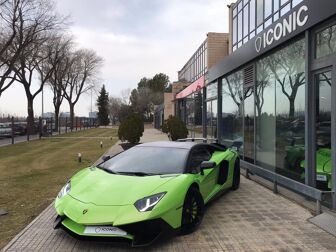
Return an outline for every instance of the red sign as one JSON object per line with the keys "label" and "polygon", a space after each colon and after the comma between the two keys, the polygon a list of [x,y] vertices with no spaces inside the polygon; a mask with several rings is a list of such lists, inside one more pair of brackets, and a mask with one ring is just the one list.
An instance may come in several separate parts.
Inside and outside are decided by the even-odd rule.
{"label": "red sign", "polygon": [[186,97],[193,93],[194,93],[200,90],[204,87],[205,87],[205,77],[203,76],[196,81],[190,85],[182,91],[176,95],[176,99],[181,99]]}

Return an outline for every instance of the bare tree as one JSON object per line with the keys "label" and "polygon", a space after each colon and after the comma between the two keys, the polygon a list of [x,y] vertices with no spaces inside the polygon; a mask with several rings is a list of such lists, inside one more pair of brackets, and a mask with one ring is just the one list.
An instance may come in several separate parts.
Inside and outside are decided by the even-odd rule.
{"label": "bare tree", "polygon": [[110,117],[112,120],[112,124],[116,124],[117,119],[119,115],[122,105],[127,103],[124,103],[123,98],[118,97],[114,97],[112,95],[109,99],[109,109]]}
{"label": "bare tree", "polygon": [[60,108],[64,98],[64,86],[66,90],[66,87],[69,80],[69,75],[66,75],[70,65],[70,59],[67,55],[71,54],[72,44],[73,46],[72,38],[63,35],[56,37],[51,41],[50,48],[54,48],[47,62],[47,66],[44,70],[46,74],[51,70],[53,70],[51,76],[48,81],[48,83],[53,93],[53,101],[55,116],[55,130],[58,130],[59,118]]}
{"label": "bare tree", "polygon": [[265,98],[264,96],[265,90],[270,84],[269,78],[270,79],[269,73],[268,66],[265,59],[262,59],[257,65],[257,82],[255,99],[257,100],[255,102],[256,106],[257,116],[260,120],[262,114],[262,110],[265,102]]}
{"label": "bare tree", "polygon": [[19,11],[20,1],[6,0],[1,0],[0,3],[0,57],[0,97],[3,92],[10,87],[15,80],[15,76],[13,72],[13,66],[17,59],[18,53],[12,54],[9,50],[17,34],[19,17]]}
{"label": "bare tree", "polygon": [[[18,20],[16,26],[16,35],[8,50],[8,59],[2,60],[7,64],[7,68],[13,66],[13,71],[16,75],[12,78],[22,84],[25,90],[27,99],[28,121],[28,131],[31,132],[34,125],[34,109],[33,104],[36,97],[42,90],[44,85],[51,76],[53,69],[49,69],[48,73],[45,70],[48,58],[49,58],[52,52],[53,48],[50,47],[51,32],[60,29],[65,21],[58,16],[53,11],[55,8],[53,1],[49,0],[12,0],[15,2],[19,2],[17,9]],[[13,62],[13,58],[16,60]],[[37,87],[34,89],[34,85]]]}
{"label": "bare tree", "polygon": [[129,105],[130,102],[131,90],[130,88],[126,88],[128,89],[123,89],[121,92],[121,98],[123,103]]}
{"label": "bare tree", "polygon": [[239,109],[241,104],[244,99],[243,88],[243,72],[241,71],[239,71],[225,78],[225,84],[226,82],[228,88],[227,90],[223,88],[223,93],[228,96],[231,97],[235,104],[237,105],[239,111]]}
{"label": "bare tree", "polygon": [[95,77],[96,77],[103,60],[93,50],[81,49],[72,54],[70,59],[70,63],[68,69],[66,79],[67,79],[66,83],[62,87],[64,94],[64,98],[68,101],[70,109],[70,113],[71,127],[73,127],[74,121],[74,108],[82,94],[87,92],[93,88],[95,83]]}
{"label": "bare tree", "polygon": [[274,76],[281,89],[283,94],[285,95],[289,102],[289,117],[292,118],[295,116],[295,101],[300,87],[305,85],[304,58],[304,43],[301,41],[299,41],[286,48],[267,58],[266,62]]}

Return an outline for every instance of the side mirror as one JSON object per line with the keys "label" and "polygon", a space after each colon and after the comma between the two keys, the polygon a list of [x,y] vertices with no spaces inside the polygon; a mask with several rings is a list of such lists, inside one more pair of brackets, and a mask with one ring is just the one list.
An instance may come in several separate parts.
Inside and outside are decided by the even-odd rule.
{"label": "side mirror", "polygon": [[200,166],[201,174],[202,175],[204,175],[204,170],[208,169],[212,169],[212,168],[216,167],[216,163],[211,161],[203,161]]}
{"label": "side mirror", "polygon": [[102,159],[103,162],[105,162],[109,160],[110,158],[111,160],[111,156],[107,155],[108,156],[103,156]]}

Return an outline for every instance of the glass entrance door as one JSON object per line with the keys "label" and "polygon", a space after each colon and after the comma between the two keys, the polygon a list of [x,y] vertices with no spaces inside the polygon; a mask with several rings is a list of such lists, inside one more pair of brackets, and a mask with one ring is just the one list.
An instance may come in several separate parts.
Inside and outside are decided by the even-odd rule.
{"label": "glass entrance door", "polygon": [[316,95],[316,163],[316,187],[321,190],[331,190],[332,186],[332,168],[333,164],[332,159],[332,145],[331,141],[332,123],[331,117],[332,111],[332,99],[336,98],[332,96],[332,69],[327,69],[322,71],[317,72],[314,76]]}
{"label": "glass entrance door", "polygon": [[218,113],[217,100],[211,100],[213,101],[209,101],[206,103],[207,109],[207,138],[217,138],[217,119]]}

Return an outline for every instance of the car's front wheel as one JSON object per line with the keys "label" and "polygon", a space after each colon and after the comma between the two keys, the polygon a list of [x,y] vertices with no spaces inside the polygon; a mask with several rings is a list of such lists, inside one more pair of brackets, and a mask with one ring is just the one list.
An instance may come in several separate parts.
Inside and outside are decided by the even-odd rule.
{"label": "car's front wheel", "polygon": [[185,234],[189,234],[193,232],[197,229],[201,222],[203,218],[204,214],[204,202],[202,196],[199,191],[196,187],[191,187],[188,191],[186,195],[185,200],[183,205],[182,218],[181,233],[185,235]]}

